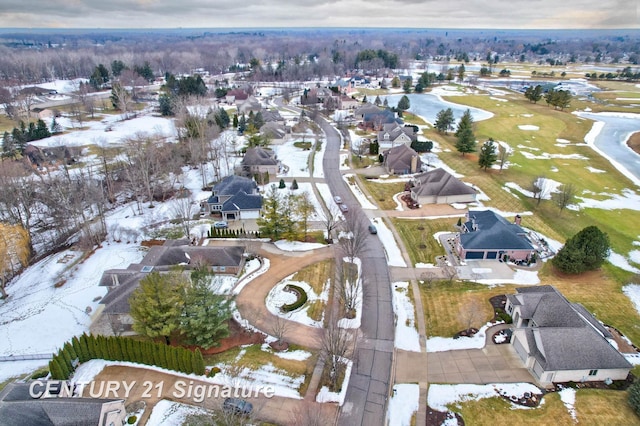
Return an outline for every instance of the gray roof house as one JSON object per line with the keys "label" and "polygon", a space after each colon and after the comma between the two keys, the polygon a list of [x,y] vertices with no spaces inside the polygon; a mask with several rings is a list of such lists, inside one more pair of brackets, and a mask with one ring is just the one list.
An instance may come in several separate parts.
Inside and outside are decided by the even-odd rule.
{"label": "gray roof house", "polygon": [[378,143],[382,146],[394,146],[398,144],[403,144],[410,146],[412,142],[417,140],[417,136],[413,127],[406,127],[395,122],[387,124],[384,124],[382,129],[378,133]]}
{"label": "gray roof house", "polygon": [[524,261],[532,259],[535,249],[529,240],[525,231],[520,225],[521,216],[516,216],[516,222],[512,223],[490,210],[469,210],[467,214],[466,220],[461,227],[461,231],[456,236],[456,250],[460,258],[466,260],[496,259],[503,260],[506,256],[513,260]]}
{"label": "gray roof house", "polygon": [[415,173],[421,170],[422,162],[417,152],[406,145],[402,144],[394,147],[383,152],[383,165],[388,173],[398,175]]}
{"label": "gray roof house", "polygon": [[[32,398],[29,389],[31,383],[26,383],[10,383],[0,393],[0,424],[7,425],[52,426],[66,425],[83,426],[105,426],[125,424],[127,415],[123,399],[106,399],[52,396],[48,397]],[[39,390],[41,386],[33,388]]]}
{"label": "gray roof house", "polygon": [[612,336],[609,331],[586,310],[582,305],[570,302],[552,286],[535,286],[516,289],[516,294],[508,295],[505,309],[513,317],[513,331],[511,343],[519,357],[535,378],[542,384],[546,386],[553,383],[616,380],[625,380],[633,366],[626,359],[610,342]]}
{"label": "gray roof house", "polygon": [[289,134],[287,127],[283,123],[273,121],[267,122],[259,129],[260,134],[268,138],[272,144],[279,144],[284,142],[288,140]]}
{"label": "gray roof house", "polygon": [[440,204],[465,203],[476,202],[477,191],[441,168],[438,168],[433,170],[414,176],[411,182],[411,198],[418,204]]}
{"label": "gray roof house", "polygon": [[188,240],[167,240],[162,246],[152,246],[140,263],[132,264],[125,269],[111,269],[103,272],[99,285],[109,288],[107,294],[101,299],[95,321],[92,325],[92,331],[97,330],[102,334],[121,333],[130,332],[133,321],[129,314],[130,310],[129,298],[140,282],[146,275],[153,271],[161,273],[170,271],[174,266],[182,266],[186,271],[205,264],[214,274],[237,275],[243,270],[245,260],[244,253],[244,246],[235,245],[223,246],[191,246]]}
{"label": "gray roof house", "polygon": [[235,175],[231,175],[224,178],[213,187],[211,196],[201,206],[202,210],[211,213],[221,213],[223,220],[230,220],[253,219],[259,217],[262,206],[262,197],[258,192],[257,182],[249,178]]}
{"label": "gray roof house", "polygon": [[256,174],[262,174],[267,173],[271,177],[275,177],[279,171],[280,163],[277,159],[275,154],[272,150],[259,147],[255,147],[251,148],[247,148],[246,152],[241,162],[241,171],[244,176],[252,177]]}

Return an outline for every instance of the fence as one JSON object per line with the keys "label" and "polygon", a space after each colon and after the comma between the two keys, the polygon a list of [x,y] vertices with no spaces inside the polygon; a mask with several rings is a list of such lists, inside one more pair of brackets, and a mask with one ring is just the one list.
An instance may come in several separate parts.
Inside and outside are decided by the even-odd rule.
{"label": "fence", "polygon": [[48,360],[52,359],[54,354],[34,354],[20,355],[0,356],[0,362],[11,361],[35,360]]}

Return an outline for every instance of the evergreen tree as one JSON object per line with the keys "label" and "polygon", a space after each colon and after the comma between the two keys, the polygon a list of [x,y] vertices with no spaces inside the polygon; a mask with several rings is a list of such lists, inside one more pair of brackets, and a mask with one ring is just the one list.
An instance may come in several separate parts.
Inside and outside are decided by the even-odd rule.
{"label": "evergreen tree", "polygon": [[14,152],[16,148],[13,142],[13,138],[12,137],[9,133],[8,131],[4,131],[3,136],[3,142],[2,146],[4,154],[9,156],[13,155]]}
{"label": "evergreen tree", "polygon": [[246,130],[247,126],[247,120],[245,115],[244,114],[239,118],[237,127],[238,131],[238,133],[242,135]]}
{"label": "evergreen tree", "polygon": [[162,337],[168,345],[171,334],[179,327],[180,317],[184,303],[183,296],[185,281],[180,272],[173,272],[162,274],[153,271],[140,281],[140,285],[132,294],[129,300],[131,315],[134,320],[133,329],[140,334],[153,338]]}
{"label": "evergreen tree", "polygon": [[405,95],[403,95],[401,99],[399,101],[397,105],[397,108],[401,111],[403,112],[409,109],[410,107],[410,102],[409,98]]}
{"label": "evergreen tree", "polygon": [[272,238],[274,240],[279,240],[288,229],[289,228],[288,223],[291,219],[288,217],[284,217],[284,212],[287,211],[285,200],[276,189],[275,185],[271,185],[271,188],[264,201],[263,206],[263,215],[256,220],[260,232],[263,236]]}
{"label": "evergreen tree", "polygon": [[63,347],[64,347],[64,350],[68,353],[71,360],[72,361],[73,361],[79,358],[79,357],[76,353],[71,343],[72,342],[66,342]]}
{"label": "evergreen tree", "polygon": [[238,114],[234,114],[233,116],[233,120],[232,124],[233,128],[238,128],[239,123]]}
{"label": "evergreen tree", "polygon": [[493,139],[491,138],[484,142],[480,149],[480,153],[478,161],[480,167],[486,170],[492,166],[497,160],[496,146]]}
{"label": "evergreen tree", "polygon": [[608,235],[595,226],[590,226],[583,229],[569,239],[552,260],[553,265],[564,273],[573,274],[578,274],[586,271],[598,269],[604,262],[607,258],[610,252],[610,245]]}
{"label": "evergreen tree", "polygon": [[174,116],[174,103],[173,98],[170,94],[162,93],[158,99],[160,112],[162,116]]}
{"label": "evergreen tree", "polygon": [[208,349],[219,344],[219,340],[229,335],[228,322],[232,317],[231,300],[224,296],[213,293],[208,287],[213,275],[198,273],[200,274],[192,274],[192,285],[188,288],[185,298],[185,302],[181,318],[180,328],[185,337],[185,343]]}
{"label": "evergreen tree", "polygon": [[65,379],[58,361],[58,357],[53,357],[53,359],[49,361],[49,371],[51,375],[51,379],[56,380],[63,380]]}
{"label": "evergreen tree", "polygon": [[473,119],[470,110],[467,109],[460,120],[455,134],[457,138],[456,149],[464,155],[467,153],[475,152],[476,148],[475,136],[473,132]]}
{"label": "evergreen tree", "polygon": [[410,76],[404,80],[403,85],[403,91],[408,94],[409,93],[411,93],[413,86],[413,80]]}
{"label": "evergreen tree", "polygon": [[85,332],[80,336],[79,340],[80,348],[80,360],[81,362],[85,362],[91,359],[92,359],[91,354],[88,347],[88,337]]}
{"label": "evergreen tree", "polygon": [[66,351],[64,347],[58,352],[62,361],[63,365],[60,366],[62,367],[66,367],[67,371],[71,372],[73,368],[72,365],[72,360],[69,353]]}
{"label": "evergreen tree", "polygon": [[279,182],[279,184],[278,188],[281,189],[287,188],[286,187],[286,185],[284,179],[281,178]]}
{"label": "evergreen tree", "polygon": [[379,96],[376,96],[375,101],[374,99],[374,104],[379,107],[382,103],[382,102]]}
{"label": "evergreen tree", "polygon": [[192,359],[192,372],[197,375],[204,375],[205,371],[205,365],[203,357],[201,351],[197,348]]}
{"label": "evergreen tree", "polygon": [[453,129],[453,125],[455,120],[452,108],[448,108],[442,110],[438,112],[436,116],[436,120],[433,126],[440,132],[446,134],[448,131]]}
{"label": "evergreen tree", "polygon": [[291,189],[293,190],[297,190],[299,187],[296,179],[294,178],[291,185]]}

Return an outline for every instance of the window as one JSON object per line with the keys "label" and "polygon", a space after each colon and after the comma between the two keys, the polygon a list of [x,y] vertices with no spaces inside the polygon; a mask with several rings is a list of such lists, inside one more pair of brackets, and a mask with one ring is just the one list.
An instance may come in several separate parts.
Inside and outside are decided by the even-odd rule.
{"label": "window", "polygon": [[598,370],[590,370],[589,372],[589,376],[596,376],[598,372]]}
{"label": "window", "polygon": [[513,305],[509,305],[507,309],[508,313],[511,314],[513,310]]}

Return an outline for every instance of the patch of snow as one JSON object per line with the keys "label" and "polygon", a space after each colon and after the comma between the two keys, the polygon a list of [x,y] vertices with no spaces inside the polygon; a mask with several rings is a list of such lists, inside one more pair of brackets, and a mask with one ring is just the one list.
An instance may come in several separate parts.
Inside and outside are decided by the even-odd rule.
{"label": "patch of snow", "polygon": [[[243,289],[246,285],[254,279],[268,271],[270,264],[270,260],[267,258],[262,258],[261,262],[260,260],[254,259],[248,262],[245,270],[245,274],[240,277],[237,282],[233,290],[233,294],[239,294]],[[256,268],[256,263],[258,264],[258,268]]]}
{"label": "patch of snow", "polygon": [[586,169],[590,171],[592,173],[606,173],[606,171],[604,170],[599,169],[591,167],[592,166],[587,166]]}
{"label": "patch of snow", "polygon": [[351,174],[344,174],[343,178],[360,204],[363,209],[376,210],[379,208],[376,205],[369,201],[369,200],[361,190],[357,184],[351,182],[349,178],[355,176]]}
{"label": "patch of snow", "polygon": [[[439,411],[448,412],[447,405],[454,404],[458,402],[462,402],[502,396],[521,398],[527,393],[540,395],[542,393],[539,388],[529,383],[496,383],[484,385],[464,384],[451,385],[447,384],[430,384],[427,399],[427,403],[430,407]],[[512,408],[521,408],[523,407],[512,403]]]}
{"label": "patch of snow", "polygon": [[207,414],[207,410],[202,407],[166,400],[160,400],[154,407],[146,424],[148,426],[180,425],[184,423],[188,416],[194,415]]}
{"label": "patch of snow", "polygon": [[563,403],[574,421],[577,422],[577,419],[575,407],[576,395],[576,390],[572,388],[565,388],[558,392]]}
{"label": "patch of snow", "polygon": [[8,380],[12,378],[18,378],[30,374],[43,367],[48,368],[48,360],[25,360],[23,361],[8,361],[0,362],[0,383]]}
{"label": "patch of snow", "polygon": [[622,290],[625,295],[630,299],[639,315],[640,313],[640,284],[629,284],[624,286],[623,286]]}
{"label": "patch of snow", "polygon": [[304,361],[308,359],[312,354],[309,352],[302,350],[294,350],[296,351],[274,352],[274,355],[284,359],[291,360]]}
{"label": "patch of snow", "polygon": [[308,251],[324,247],[326,246],[324,244],[316,243],[308,243],[296,241],[279,240],[279,241],[274,242],[274,245],[281,250],[293,252],[298,251]]}
{"label": "patch of snow", "polygon": [[535,131],[539,130],[539,126],[531,125],[518,125],[518,128],[522,130],[531,131]]}
{"label": "patch of snow", "polygon": [[395,384],[393,387],[393,392],[388,405],[388,411],[387,418],[393,420],[393,426],[411,426],[411,421],[413,414],[417,412],[419,408],[419,403],[420,389],[418,384]]}
{"label": "patch of snow", "polygon": [[480,349],[484,347],[486,342],[486,332],[489,327],[495,325],[491,323],[484,324],[475,335],[471,337],[461,337],[457,339],[440,337],[432,337],[427,339],[426,348],[427,346],[427,352],[440,352],[452,350],[471,349]]}
{"label": "patch of snow", "polygon": [[[309,326],[314,327],[322,328],[324,324],[322,320],[318,321],[311,319],[308,314],[310,303],[316,300],[323,300],[320,295],[316,294],[308,283],[300,281],[293,281],[292,279],[295,274],[292,274],[274,286],[268,294],[265,301],[267,309],[274,315]],[[303,289],[307,295],[307,302],[302,307],[290,312],[282,312],[281,307],[286,304],[292,304],[298,299],[295,293],[283,290],[288,285],[294,285]]]}
{"label": "patch of snow", "polygon": [[600,193],[599,196],[606,196],[611,198],[600,200],[590,199],[585,197],[576,195],[576,199],[581,200],[578,204],[579,208],[595,208],[605,210],[627,209],[640,210],[640,194],[630,189],[626,188],[622,190],[622,194]]}
{"label": "patch of snow", "polygon": [[622,269],[629,272],[636,273],[636,274],[640,273],[640,268],[635,267],[630,264],[626,257],[615,252],[611,251],[609,255],[607,260],[613,265]]}
{"label": "patch of snow", "polygon": [[408,282],[397,282],[392,283],[393,309],[396,316],[395,341],[395,347],[403,350],[419,352],[421,351],[419,339],[419,335],[416,329],[414,307],[409,297],[408,293],[410,290]]}

